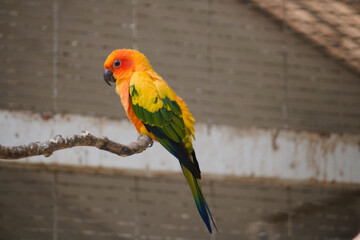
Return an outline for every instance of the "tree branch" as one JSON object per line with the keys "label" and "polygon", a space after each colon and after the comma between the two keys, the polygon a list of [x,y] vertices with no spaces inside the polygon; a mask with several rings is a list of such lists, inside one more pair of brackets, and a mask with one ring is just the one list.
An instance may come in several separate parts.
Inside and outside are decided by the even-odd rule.
{"label": "tree branch", "polygon": [[70,148],[78,146],[89,146],[96,147],[101,150],[107,151],[121,156],[129,156],[137,153],[141,153],[153,144],[153,140],[149,137],[144,135],[139,138],[138,141],[132,143],[128,145],[123,145],[110,140],[106,137],[97,137],[93,135],[86,131],[82,131],[80,134],[69,136],[71,137],[62,137],[60,134],[51,139],[47,141],[43,142],[33,142],[27,145],[13,146],[8,146],[10,147],[0,145],[0,159],[16,159],[39,155],[43,155],[48,158],[54,152],[58,150]]}

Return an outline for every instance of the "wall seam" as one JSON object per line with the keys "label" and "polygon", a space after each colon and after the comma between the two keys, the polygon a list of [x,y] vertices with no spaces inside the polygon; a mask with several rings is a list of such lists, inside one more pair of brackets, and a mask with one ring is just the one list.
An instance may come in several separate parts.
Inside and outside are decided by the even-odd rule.
{"label": "wall seam", "polygon": [[59,42],[58,36],[59,26],[59,11],[58,0],[53,0],[53,112],[56,113],[58,112],[57,97],[58,99],[58,62]]}
{"label": "wall seam", "polygon": [[282,67],[283,65],[282,74],[283,89],[282,108],[282,112],[283,126],[281,126],[285,129],[289,129],[288,112],[288,61],[288,52],[287,33],[286,12],[286,0],[282,0],[282,11],[283,19],[282,24],[283,39],[282,60]]}

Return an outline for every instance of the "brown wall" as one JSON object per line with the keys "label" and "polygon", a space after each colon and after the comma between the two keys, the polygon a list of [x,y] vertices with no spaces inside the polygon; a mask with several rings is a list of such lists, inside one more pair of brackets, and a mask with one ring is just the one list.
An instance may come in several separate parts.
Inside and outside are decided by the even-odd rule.
{"label": "brown wall", "polygon": [[[71,168],[63,169],[35,166],[20,167],[2,164],[0,168],[0,239],[7,240],[27,239],[32,240],[54,239],[65,240],[117,240],[121,239],[150,240],[173,240],[177,239],[190,240],[198,240],[211,239],[198,213],[185,179],[181,175],[168,174],[160,176],[146,177],[135,173],[127,174],[123,172],[87,172],[82,168]],[[202,183],[204,192],[219,230],[216,240],[320,240],[351,240],[359,231],[360,190],[358,186],[344,185],[316,184],[243,179],[224,180],[207,178]]]}
{"label": "brown wall", "polygon": [[106,57],[113,49],[136,47],[147,55],[156,71],[164,77],[178,94],[184,98],[198,121],[213,124],[223,124],[241,127],[256,126],[321,131],[360,132],[360,83],[359,76],[345,68],[311,44],[288,29],[284,30],[282,24],[259,12],[251,1],[221,0],[151,1],[140,0],[126,1],[84,1],[54,0],[14,1],[0,1],[0,107],[6,109],[22,109],[38,111],[67,112],[124,118],[124,112],[113,88],[108,87],[102,79],[103,63]]}

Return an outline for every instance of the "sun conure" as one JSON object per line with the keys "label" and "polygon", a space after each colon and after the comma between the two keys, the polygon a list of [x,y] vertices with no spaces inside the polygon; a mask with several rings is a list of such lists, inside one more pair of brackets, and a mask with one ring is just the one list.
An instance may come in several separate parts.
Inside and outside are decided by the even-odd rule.
{"label": "sun conure", "polygon": [[110,82],[116,82],[116,92],[120,95],[121,101],[127,115],[139,133],[143,135],[147,135],[157,141],[179,160],[181,168],[189,185],[197,206],[198,210],[210,233],[212,233],[211,221],[216,230],[217,229],[212,217],[209,207],[202,192],[199,180],[201,178],[199,165],[196,158],[192,143],[192,138],[194,138],[194,119],[184,102],[153,69],[146,57],[141,53],[135,50],[127,49],[120,49],[112,52],[107,58],[104,64],[104,81],[111,86]]}

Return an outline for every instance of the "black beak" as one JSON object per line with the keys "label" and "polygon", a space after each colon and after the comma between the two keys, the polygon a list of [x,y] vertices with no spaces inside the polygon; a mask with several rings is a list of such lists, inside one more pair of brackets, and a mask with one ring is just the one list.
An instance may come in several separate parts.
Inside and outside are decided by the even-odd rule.
{"label": "black beak", "polygon": [[107,69],[105,69],[104,72],[104,74],[103,74],[105,82],[110,86],[111,86],[111,83],[109,82],[113,82],[115,83],[116,81],[113,75],[113,72],[111,70]]}

